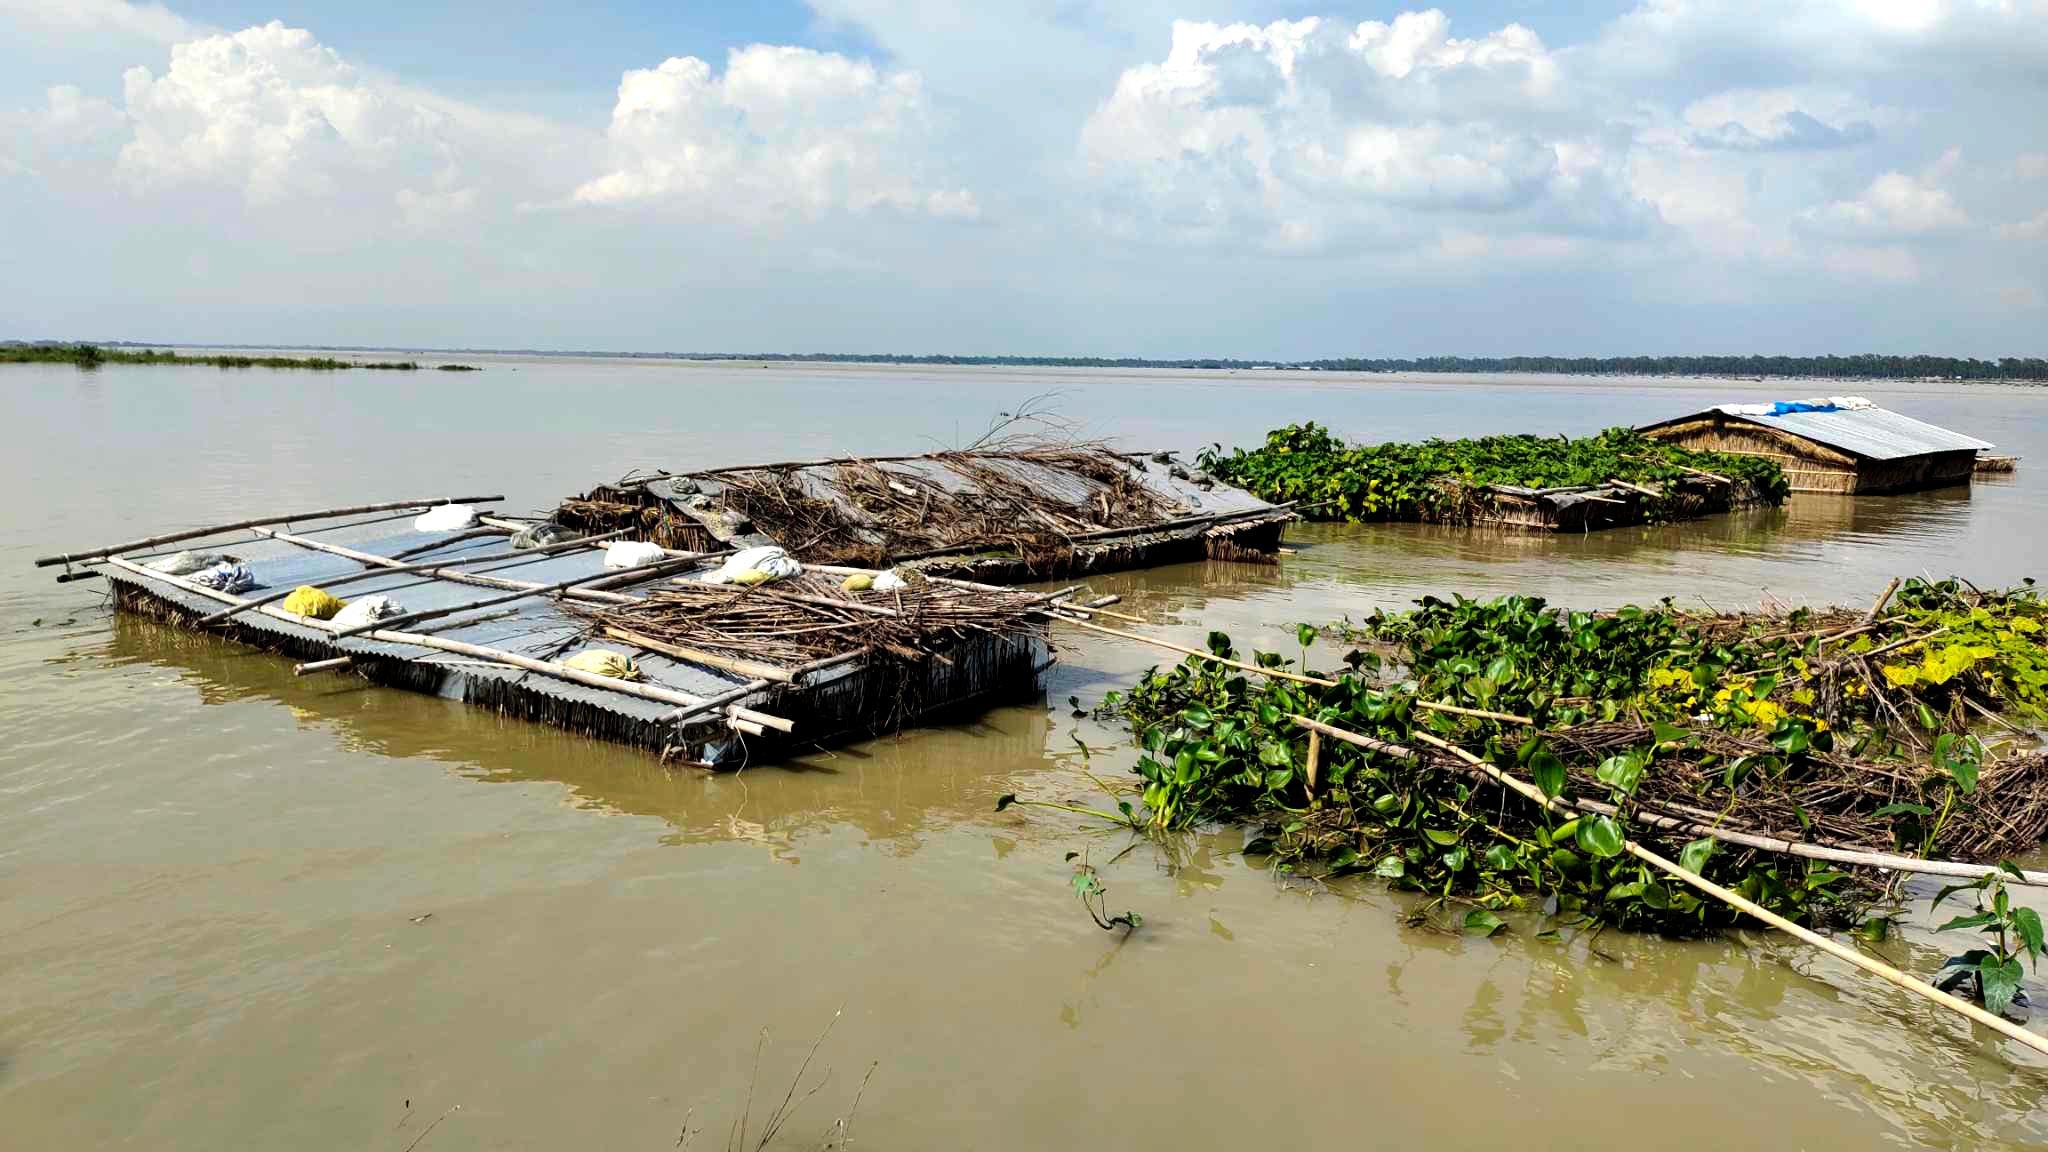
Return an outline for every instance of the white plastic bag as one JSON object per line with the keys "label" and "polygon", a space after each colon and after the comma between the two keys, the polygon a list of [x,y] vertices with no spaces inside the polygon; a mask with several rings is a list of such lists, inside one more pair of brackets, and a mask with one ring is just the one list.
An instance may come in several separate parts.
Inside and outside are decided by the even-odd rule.
{"label": "white plastic bag", "polygon": [[763,576],[747,582],[761,583],[796,575],[803,571],[800,563],[790,557],[782,547],[770,545],[742,550],[728,559],[721,568],[701,578],[703,583],[722,584],[740,582],[739,578],[745,573],[760,572]]}
{"label": "white plastic bag", "polygon": [[420,532],[436,532],[457,531],[473,527],[477,522],[477,514],[473,506],[457,504],[447,504],[434,507],[414,519],[413,529]]}
{"label": "white plastic bag", "polygon": [[240,593],[256,586],[257,582],[252,572],[247,566],[237,562],[224,561],[188,576],[192,583],[226,593]]}
{"label": "white plastic bag", "polygon": [[229,561],[227,557],[217,553],[193,551],[182,551],[150,562],[145,566],[152,570],[171,575],[186,576]]}
{"label": "white plastic bag", "polygon": [[615,541],[607,546],[602,566],[607,569],[623,569],[640,567],[658,562],[667,556],[667,552],[659,546],[651,543],[635,541]]}
{"label": "white plastic bag", "polygon": [[873,590],[885,592],[898,590],[908,587],[908,582],[894,571],[890,570],[878,574],[874,579],[871,586]]}
{"label": "white plastic bag", "polygon": [[397,602],[384,595],[368,595],[351,600],[330,619],[332,623],[344,629],[356,627],[405,614],[405,609]]}

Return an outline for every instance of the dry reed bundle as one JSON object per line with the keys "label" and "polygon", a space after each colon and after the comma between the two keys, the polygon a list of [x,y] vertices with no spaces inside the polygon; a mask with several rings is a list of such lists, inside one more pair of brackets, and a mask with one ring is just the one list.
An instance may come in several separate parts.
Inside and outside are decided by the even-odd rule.
{"label": "dry reed bundle", "polygon": [[[807,562],[872,566],[919,555],[972,548],[1015,552],[1043,568],[1072,551],[1072,538],[1107,529],[1134,528],[1187,514],[1187,508],[1156,494],[1137,477],[1129,460],[1097,442],[995,447],[936,453],[921,460],[944,467],[967,482],[954,488],[940,484],[918,470],[863,460],[718,472],[719,501]],[[1087,495],[1079,501],[1048,495],[1042,479],[1016,464],[1057,471],[1079,479]]]}
{"label": "dry reed bundle", "polygon": [[914,580],[909,587],[893,592],[847,592],[828,577],[806,575],[754,587],[679,581],[651,593],[639,604],[574,609],[591,620],[594,635],[634,636],[731,659],[790,668],[863,649],[913,662],[941,655],[952,643],[972,633],[1003,635],[1044,634],[1042,594],[1001,591]]}

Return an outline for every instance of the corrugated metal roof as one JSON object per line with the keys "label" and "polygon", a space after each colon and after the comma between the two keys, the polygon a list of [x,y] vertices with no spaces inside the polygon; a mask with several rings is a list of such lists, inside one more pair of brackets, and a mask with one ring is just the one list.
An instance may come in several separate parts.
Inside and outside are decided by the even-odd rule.
{"label": "corrugated metal roof", "polygon": [[[1730,419],[1747,421],[1789,433],[1839,450],[1875,460],[1890,460],[1930,453],[1991,448],[1991,443],[1933,425],[1881,407],[1818,412],[1797,412],[1773,416],[1727,413],[1717,407],[1684,420],[1721,412]],[[1677,421],[1662,421],[1652,427]]]}

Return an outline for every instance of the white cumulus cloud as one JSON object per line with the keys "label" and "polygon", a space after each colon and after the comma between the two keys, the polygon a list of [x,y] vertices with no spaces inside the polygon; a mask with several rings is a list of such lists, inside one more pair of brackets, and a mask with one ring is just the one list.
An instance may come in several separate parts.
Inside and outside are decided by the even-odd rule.
{"label": "white cumulus cloud", "polygon": [[756,44],[731,52],[721,75],[697,57],[674,57],[651,69],[630,70],[622,77],[607,134],[611,168],[575,189],[575,199],[592,204],[650,202],[757,220],[792,211],[815,217],[834,210],[862,212],[881,206],[941,217],[973,217],[980,211],[972,192],[942,179],[928,139],[929,114],[918,76],[907,71],[882,72],[866,61],[800,47]]}
{"label": "white cumulus cloud", "polygon": [[1280,247],[1305,247],[1338,240],[1437,235],[1417,214],[1520,215],[1507,225],[1566,231],[1627,227],[1635,214],[1601,138],[1559,116],[1560,65],[1536,34],[1515,24],[1475,39],[1453,37],[1445,14],[1431,9],[1349,27],[1317,18],[1258,25],[1175,22],[1166,59],[1126,70],[1082,130],[1081,149],[1089,170],[1111,198],[1112,213],[1124,227],[1222,239],[1248,233]]}
{"label": "white cumulus cloud", "polygon": [[1966,227],[1970,220],[1941,181],[1958,165],[1959,152],[1951,149],[1936,163],[1917,175],[1890,170],[1876,177],[1858,198],[1834,201],[1805,214],[1807,222],[1821,229],[1842,232],[1910,236],[1952,231]]}

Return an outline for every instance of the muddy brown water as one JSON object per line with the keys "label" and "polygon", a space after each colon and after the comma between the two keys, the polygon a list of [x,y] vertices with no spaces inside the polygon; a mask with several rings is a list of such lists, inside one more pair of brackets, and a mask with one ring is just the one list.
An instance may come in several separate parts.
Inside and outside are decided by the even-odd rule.
{"label": "muddy brown water", "polygon": [[[1240,856],[1234,830],[1138,849],[1045,812],[992,811],[1001,792],[1087,801],[1072,738],[1095,745],[1098,772],[1128,767],[1116,733],[1070,713],[1159,659],[1111,639],[1067,633],[1048,695],[955,725],[719,777],[666,771],[641,754],[338,677],[293,679],[287,661],[107,613],[94,583],[55,585],[29,558],[244,513],[483,489],[524,510],[629,468],[915,450],[969,439],[991,416],[1047,389],[1088,430],[1146,448],[1252,441],[1273,424],[1314,417],[1355,438],[1597,430],[1725,401],[1851,390],[2025,455],[2018,474],[1967,490],[1851,501],[1825,498],[1693,524],[1558,539],[1383,526],[1303,526],[1282,566],[1190,565],[1095,580],[1168,635],[1194,643],[1211,627],[1287,652],[1294,622],[1361,614],[1432,592],[1532,592],[1588,608],[1669,596],[1713,603],[1868,601],[1894,571],[2007,582],[2048,569],[2039,530],[2048,482],[2048,390],[1936,384],[1888,385],[775,367],[465,357],[488,370],[463,376],[313,375],[164,368],[6,368],[8,510],[0,530],[0,1148],[373,1148],[420,1149],[673,1147],[685,1119],[722,1145],[754,1082],[754,1132],[836,1011],[811,1073],[830,1072],[775,1145],[816,1148],[874,1067],[852,1125],[857,1145],[903,1148],[1366,1146],[1646,1148],[2031,1147],[2048,1139],[2048,1066],[1837,963],[1757,930],[1690,944],[1629,937],[1470,939],[1400,926],[1404,901],[1368,881],[1321,891],[1283,884]],[[1147,919],[1130,940],[1093,928],[1068,889],[1068,850],[1102,864],[1111,904]],[[1924,972],[1943,954],[1923,902],[1884,956]]]}

